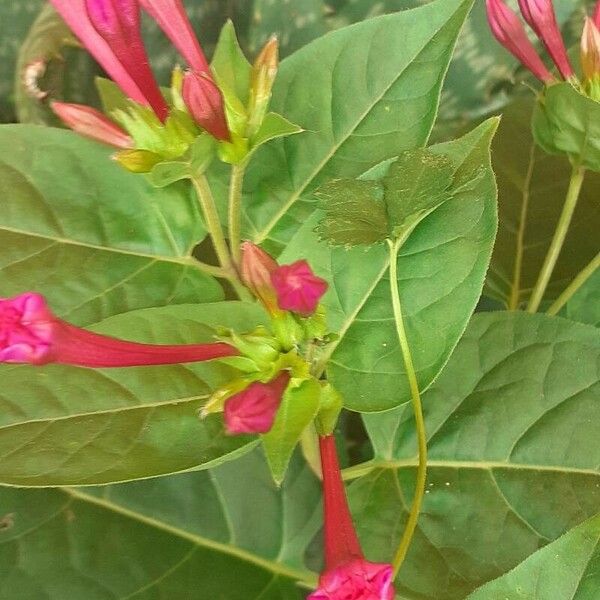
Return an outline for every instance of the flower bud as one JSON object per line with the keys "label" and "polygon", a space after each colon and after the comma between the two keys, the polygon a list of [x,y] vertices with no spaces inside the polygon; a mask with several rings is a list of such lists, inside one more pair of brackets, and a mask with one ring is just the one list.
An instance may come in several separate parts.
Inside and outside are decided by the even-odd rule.
{"label": "flower bud", "polygon": [[133,147],[133,140],[125,131],[100,112],[90,107],[82,105],[58,102],[52,102],[51,107],[54,113],[71,129],[79,134],[89,138],[118,148],[127,149]]}
{"label": "flower bud", "polygon": [[162,157],[159,155],[150,151],[141,149],[133,149],[129,150],[124,150],[115,154],[113,158],[125,169],[133,173],[147,173],[151,171],[155,165],[162,161]]}
{"label": "flower bud", "polygon": [[267,433],[271,428],[284,393],[290,379],[290,374],[286,371],[281,371],[279,375],[268,383],[254,382],[241,392],[233,396],[226,401],[224,408],[224,417],[227,433],[234,435],[248,433]]}
{"label": "flower bud", "polygon": [[327,282],[314,274],[307,261],[301,260],[289,265],[281,266],[271,273],[271,281],[276,291],[279,308],[297,313],[303,316],[309,316],[314,313],[321,298],[327,290],[328,286]]}
{"label": "flower bud", "polygon": [[585,78],[589,80],[600,77],[600,32],[594,21],[590,18],[586,18],[581,43],[581,60],[582,70]]}
{"label": "flower bud", "polygon": [[271,274],[278,269],[278,264],[273,258],[259,247],[251,242],[243,242],[242,247],[241,274],[243,282],[250,290],[262,303],[270,314],[275,314],[279,312],[276,291],[271,280]]}
{"label": "flower bud", "polygon": [[263,48],[257,58],[253,66],[248,114],[249,114],[249,120],[247,133],[250,138],[257,132],[261,125],[267,112],[270,101],[273,86],[278,70],[279,63],[278,42],[277,38],[273,35]]}
{"label": "flower bud", "polygon": [[190,71],[185,74],[183,85],[183,98],[190,113],[198,124],[215,138],[222,141],[230,141],[231,137],[225,115],[224,100],[221,91],[213,80],[205,74]]}

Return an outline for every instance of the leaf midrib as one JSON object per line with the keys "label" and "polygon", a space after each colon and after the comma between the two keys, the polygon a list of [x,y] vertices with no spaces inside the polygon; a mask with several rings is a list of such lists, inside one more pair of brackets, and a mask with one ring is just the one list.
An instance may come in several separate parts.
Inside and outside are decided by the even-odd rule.
{"label": "leaf midrib", "polygon": [[63,488],[59,490],[72,499],[94,505],[103,509],[154,528],[190,542],[196,546],[205,548],[228,555],[257,566],[278,575],[289,578],[310,587],[316,587],[316,575],[308,571],[302,571],[261,557],[241,548],[222,543],[184,530],[156,519],[139,513],[103,498],[97,497],[74,488]]}

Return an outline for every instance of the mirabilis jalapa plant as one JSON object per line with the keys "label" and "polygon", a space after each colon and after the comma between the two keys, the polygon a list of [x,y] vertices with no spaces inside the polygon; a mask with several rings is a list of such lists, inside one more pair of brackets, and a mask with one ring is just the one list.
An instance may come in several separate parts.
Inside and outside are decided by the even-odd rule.
{"label": "mirabilis jalapa plant", "polygon": [[[268,109],[279,68],[277,39],[271,37],[251,66],[241,51],[231,23],[224,27],[212,63],[208,63],[179,0],[50,0],[55,8],[112,79],[97,83],[106,113],[88,107],[55,101],[51,108],[73,131],[114,148],[114,159],[126,170],[161,189],[182,181],[191,181],[219,264],[197,263],[205,272],[227,282],[241,301],[258,303],[266,315],[265,324],[243,330],[217,326],[212,342],[192,344],[149,344],[102,334],[72,324],[54,314],[44,296],[32,291],[0,300],[0,362],[39,365],[54,363],[91,369],[111,369],[217,361],[235,375],[212,390],[200,409],[200,419],[222,414],[224,430],[230,435],[259,435],[274,481],[281,485],[295,447],[315,433],[320,459],[323,499],[325,565],[315,589],[308,592],[308,600],[394,600],[394,583],[413,541],[427,486],[427,440],[421,395],[444,366],[475,306],[489,260],[495,227],[494,188],[489,162],[489,144],[498,123],[493,118],[459,140],[425,148],[426,134],[415,146],[377,161],[357,179],[340,167],[337,176],[324,178],[311,195],[320,203],[311,241],[330,252],[326,257],[277,259],[255,243],[242,239],[242,195],[245,172],[262,147],[273,140],[303,133],[303,127]],[[327,369],[345,327],[330,328],[327,295],[343,268],[332,268],[339,256],[353,256],[363,268],[354,275],[359,280],[375,267],[380,277],[367,285],[389,304],[388,320],[404,376],[397,382],[405,394],[393,405],[375,405],[374,412],[411,400],[418,451],[414,492],[400,541],[381,562],[367,560],[352,520],[333,436],[344,405],[353,408],[352,387]],[[538,143],[548,151],[567,154],[575,169],[565,211],[574,208],[585,170],[595,168],[595,153],[578,152],[577,135],[570,136],[562,94],[575,94],[581,110],[596,111],[598,103],[600,1],[594,19],[587,20],[582,47],[583,78],[577,78],[566,55],[550,1],[519,1],[525,19],[544,42],[560,73],[555,76],[543,63],[513,12],[500,0],[486,0],[494,35],[544,83],[534,127]],[[472,223],[452,223],[453,212],[470,204],[472,221],[486,224],[478,238],[478,260],[471,270],[481,277],[469,281],[469,273],[458,274],[468,291],[460,295],[460,314],[451,326],[442,320],[438,337],[446,339],[443,351],[421,349],[417,355],[412,347],[419,318],[407,324],[416,309],[407,289],[408,311],[401,302],[402,262],[427,251],[424,229],[437,216],[439,246],[453,243],[452,227],[464,228]],[[174,68],[170,89],[161,89],[153,76],[140,32],[140,10],[146,11],[160,26],[185,60],[185,68]],[[571,219],[563,217],[528,310],[537,312]],[[226,219],[214,194],[213,167],[230,169]],[[381,112],[397,110],[388,99]],[[383,290],[378,284],[385,274],[389,281]],[[399,96],[403,103],[410,91],[402,90]],[[363,305],[351,309],[355,318]]]}

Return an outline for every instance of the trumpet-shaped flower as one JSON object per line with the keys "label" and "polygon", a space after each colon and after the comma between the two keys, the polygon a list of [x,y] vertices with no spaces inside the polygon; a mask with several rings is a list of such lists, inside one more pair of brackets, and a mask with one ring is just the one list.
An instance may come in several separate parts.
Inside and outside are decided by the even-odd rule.
{"label": "trumpet-shaped flower", "polygon": [[0,299],[0,362],[34,364],[59,363],[93,368],[138,366],[172,364],[202,361],[238,355],[238,350],[224,343],[177,345],[144,344],[98,334],[72,325],[56,317],[50,310],[43,296],[30,292],[8,299]]}
{"label": "trumpet-shaped flower", "polygon": [[519,0],[519,5],[524,18],[539,38],[543,43],[563,77],[567,80],[575,74],[569,60],[562,36],[557,21],[552,0]]}
{"label": "trumpet-shaped flower", "polygon": [[72,130],[86,137],[109,145],[117,148],[126,149],[133,147],[133,140],[126,132],[103,114],[96,110],[87,106],[76,104],[57,102],[52,102],[51,107],[54,113]]}
{"label": "trumpet-shaped flower", "polygon": [[516,13],[509,8],[503,0],[486,0],[488,18],[492,32],[499,42],[539,79],[546,84],[552,83],[554,78],[541,59],[527,35],[523,26]]}
{"label": "trumpet-shaped flower", "polygon": [[290,379],[290,374],[286,371],[281,371],[279,375],[267,383],[255,382],[226,401],[224,407],[224,417],[227,433],[234,435],[248,433],[266,433],[271,429],[282,398]]}
{"label": "trumpet-shaped flower", "polygon": [[319,438],[323,479],[325,559],[326,570],[319,579],[319,588],[309,596],[307,600],[394,600],[393,578],[393,570],[390,564],[369,562],[364,557],[354,527],[346,498],[337,455],[334,435],[327,435]]}
{"label": "trumpet-shaped flower", "polygon": [[307,261],[301,260],[289,265],[281,266],[271,273],[271,281],[277,294],[279,308],[297,313],[303,316],[309,316],[314,313],[321,298],[327,290],[328,286],[327,282],[314,274]]}

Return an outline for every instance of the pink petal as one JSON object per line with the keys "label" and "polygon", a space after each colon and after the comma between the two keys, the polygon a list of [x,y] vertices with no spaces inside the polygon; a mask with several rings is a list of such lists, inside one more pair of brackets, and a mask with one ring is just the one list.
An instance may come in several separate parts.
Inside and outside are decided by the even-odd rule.
{"label": "pink petal", "polygon": [[283,265],[271,274],[271,280],[277,293],[279,307],[283,310],[288,310],[304,316],[308,316],[314,313],[321,298],[327,290],[329,284],[314,274],[307,261],[301,260],[289,265]]}

